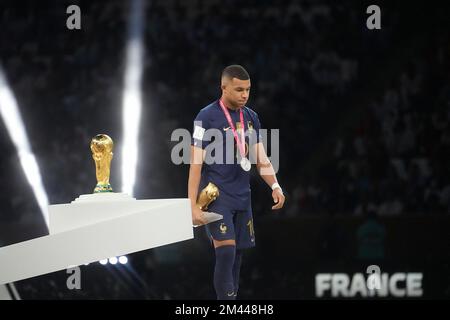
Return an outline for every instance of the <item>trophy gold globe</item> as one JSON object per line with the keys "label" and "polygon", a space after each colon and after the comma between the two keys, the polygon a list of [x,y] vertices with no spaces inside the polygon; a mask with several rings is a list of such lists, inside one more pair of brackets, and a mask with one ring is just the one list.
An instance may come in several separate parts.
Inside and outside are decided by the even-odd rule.
{"label": "trophy gold globe", "polygon": [[94,193],[113,192],[112,188],[109,181],[110,175],[110,167],[113,154],[112,150],[114,145],[113,141],[108,135],[104,134],[99,134],[91,139],[90,147],[92,154],[93,159],[95,163],[97,184],[94,190]]}

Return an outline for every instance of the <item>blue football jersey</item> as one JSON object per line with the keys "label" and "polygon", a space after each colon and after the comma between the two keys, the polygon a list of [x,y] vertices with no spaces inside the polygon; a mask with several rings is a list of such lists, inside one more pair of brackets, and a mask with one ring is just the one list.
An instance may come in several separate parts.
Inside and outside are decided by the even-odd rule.
{"label": "blue football jersey", "polygon": [[[250,172],[244,171],[239,164],[241,156],[228,121],[219,104],[219,100],[217,100],[199,111],[194,121],[194,127],[191,145],[204,149],[207,155],[204,163],[202,167],[200,189],[204,188],[209,182],[214,183],[219,189],[220,195],[216,201],[217,203],[236,210],[243,210],[247,209],[251,201],[250,196]],[[257,113],[245,106],[243,109],[245,137],[245,156],[249,158],[249,150],[252,145],[261,141],[260,130],[261,126]],[[240,119],[240,111],[228,109],[235,128],[237,129],[241,128]],[[238,130],[238,136],[241,141],[240,129]],[[216,139],[220,134],[222,138],[221,141]]]}

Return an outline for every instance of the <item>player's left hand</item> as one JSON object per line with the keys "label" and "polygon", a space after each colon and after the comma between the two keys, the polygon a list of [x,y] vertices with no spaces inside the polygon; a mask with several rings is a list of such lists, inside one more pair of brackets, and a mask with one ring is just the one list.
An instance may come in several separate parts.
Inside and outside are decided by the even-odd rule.
{"label": "player's left hand", "polygon": [[272,210],[274,210],[281,209],[283,206],[285,201],[285,197],[282,192],[281,189],[277,188],[274,191],[273,189],[272,196],[275,204],[276,205],[272,206]]}

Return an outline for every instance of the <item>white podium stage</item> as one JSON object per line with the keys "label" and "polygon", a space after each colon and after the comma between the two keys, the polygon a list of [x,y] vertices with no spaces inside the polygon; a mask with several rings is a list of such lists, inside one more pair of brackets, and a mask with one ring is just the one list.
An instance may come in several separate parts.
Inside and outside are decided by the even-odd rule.
{"label": "white podium stage", "polygon": [[82,195],[70,204],[49,205],[49,235],[0,248],[0,285],[65,269],[69,267],[95,262],[114,256],[124,255],[193,238],[193,230],[190,203],[189,199],[171,199],[137,200],[125,194],[119,193],[99,193],[95,194]]}

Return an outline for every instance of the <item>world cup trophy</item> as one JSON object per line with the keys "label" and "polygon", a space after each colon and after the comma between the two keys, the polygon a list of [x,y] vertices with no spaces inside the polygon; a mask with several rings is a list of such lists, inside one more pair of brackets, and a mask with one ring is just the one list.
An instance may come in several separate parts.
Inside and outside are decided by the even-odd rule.
{"label": "world cup trophy", "polygon": [[94,190],[94,193],[113,192],[113,190],[109,182],[110,174],[110,167],[113,154],[112,150],[114,145],[113,141],[108,135],[104,134],[98,134],[91,140],[90,147],[95,164],[96,170],[97,185]]}

